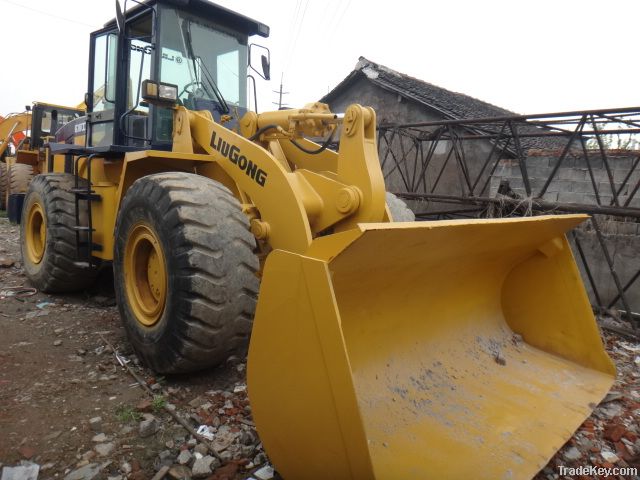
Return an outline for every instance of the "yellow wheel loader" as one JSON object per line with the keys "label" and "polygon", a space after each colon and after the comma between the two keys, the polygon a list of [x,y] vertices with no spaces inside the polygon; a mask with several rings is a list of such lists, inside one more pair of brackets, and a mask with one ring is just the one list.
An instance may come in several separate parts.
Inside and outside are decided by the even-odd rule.
{"label": "yellow wheel loader", "polygon": [[[84,115],[84,109],[67,107],[42,102],[34,102],[25,112],[7,116],[6,118],[0,117],[0,165],[0,209],[7,207],[9,195],[16,193],[25,193],[34,175],[53,169],[44,165],[47,156],[44,145],[58,131],[64,132],[63,126],[67,123]],[[12,155],[8,155],[11,143],[15,151]]]}
{"label": "yellow wheel loader", "polygon": [[[141,2],[91,35],[86,118],[69,123],[76,141],[49,143],[51,172],[35,177],[25,199],[21,232],[24,267],[32,284],[46,291],[67,291],[87,286],[98,264],[113,264],[118,307],[131,345],[148,366],[159,372],[174,373],[210,367],[248,346],[248,391],[259,435],[274,465],[285,479],[406,479],[531,478],[568,439],[611,387],[616,370],[606,353],[565,234],[585,219],[579,215],[490,220],[396,222],[388,204],[376,146],[376,116],[373,109],[354,104],[338,115],[319,103],[300,109],[260,113],[247,111],[247,65],[268,78],[268,56],[248,41],[251,35],[268,36],[267,26],[204,0],[150,0]],[[327,148],[339,138],[338,152]]]}
{"label": "yellow wheel loader", "polygon": [[[28,111],[23,113],[8,115],[5,117],[0,116],[0,210],[6,209],[8,196],[11,190],[12,184],[17,185],[27,171],[22,167],[17,167],[14,171],[14,179],[10,178],[11,163],[14,163],[15,158],[9,155],[11,145],[15,147],[21,144],[26,139],[25,132],[30,128],[31,116]],[[15,175],[16,171],[20,171],[18,175]],[[24,186],[26,191],[27,182]]]}

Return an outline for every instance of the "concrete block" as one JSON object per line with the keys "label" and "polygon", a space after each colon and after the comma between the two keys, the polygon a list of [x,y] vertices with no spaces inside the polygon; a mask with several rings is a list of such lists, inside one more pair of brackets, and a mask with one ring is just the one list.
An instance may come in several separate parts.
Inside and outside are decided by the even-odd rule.
{"label": "concrete block", "polygon": [[[575,158],[570,155],[567,155],[563,160],[560,168],[573,168],[575,165]],[[557,156],[551,157],[549,159],[549,166],[551,169],[554,168],[560,158],[560,152]]]}
{"label": "concrete block", "polygon": [[587,193],[583,195],[584,201],[585,204],[590,205],[597,205],[597,202],[595,194],[591,194]]}
{"label": "concrete block", "polygon": [[624,187],[621,183],[617,183],[615,184],[616,190],[616,192],[618,196],[619,197],[623,195],[627,195],[629,191],[629,185],[625,183]]}
{"label": "concrete block", "polygon": [[614,156],[616,157],[608,157],[608,161],[611,169],[613,170],[618,169],[628,170],[632,167],[633,157],[626,156],[624,157],[620,157]]}
{"label": "concrete block", "polygon": [[[616,233],[620,235],[633,235],[633,236],[637,235],[638,229],[638,223],[632,222],[614,222],[616,227]],[[639,252],[636,252],[636,256],[637,254]]]}
{"label": "concrete block", "polygon": [[495,177],[499,177],[499,178],[511,176],[511,167],[504,165],[498,165],[495,171],[493,176]]}
{"label": "concrete block", "polygon": [[[589,155],[589,164],[592,169],[599,169],[603,168],[603,162],[602,158],[598,155]],[[575,166],[578,168],[588,168],[587,162],[584,156],[580,156],[575,159]]]}
{"label": "concrete block", "polygon": [[[611,185],[608,181],[598,182],[598,190],[601,196],[604,195],[611,195],[612,197],[612,189]],[[619,185],[614,184],[614,187],[616,190],[616,192]]]}
{"label": "concrete block", "polygon": [[[629,173],[629,169],[614,169],[612,173],[613,173],[614,181],[619,182],[623,182],[627,177]],[[627,182],[634,184],[640,177],[640,164],[631,174]]]}
{"label": "concrete block", "polygon": [[544,156],[528,156],[527,159],[527,166],[531,168],[535,168],[539,167],[541,168],[548,169],[549,165],[550,157]]}
{"label": "concrete block", "polygon": [[517,177],[511,177],[506,180],[508,180],[511,187],[511,188],[515,190],[518,189],[524,190],[524,184],[523,179],[519,176]]}
{"label": "concrete block", "polygon": [[547,191],[542,198],[544,200],[550,202],[557,202],[558,200],[558,198],[559,192],[551,192]]}
{"label": "concrete block", "polygon": [[[519,163],[516,163],[511,166],[511,176],[517,177],[516,176],[520,177],[522,176],[522,172]],[[532,177],[531,173],[527,167],[527,171],[530,177],[531,175]]]}
{"label": "concrete block", "polygon": [[514,164],[509,167],[509,177],[514,177],[519,178],[523,177],[521,172],[520,167],[518,164]]}
{"label": "concrete block", "polygon": [[527,171],[530,178],[534,178],[545,179],[550,175],[551,169],[547,166],[528,166]]}
{"label": "concrete block", "polygon": [[551,191],[563,192],[576,191],[571,188],[577,183],[583,183],[581,182],[577,182],[570,180],[559,180],[554,179],[550,185],[548,190]]}
{"label": "concrete block", "polygon": [[585,199],[585,195],[581,193],[571,192],[559,192],[557,201],[560,203],[575,203],[577,204],[586,203]]}
{"label": "concrete block", "polygon": [[601,195],[603,194],[600,195],[601,203],[604,206],[611,206],[613,203],[613,196],[606,194],[608,195]]}
{"label": "concrete block", "polygon": [[537,194],[542,188],[545,183],[545,179],[537,178],[533,178],[529,177],[529,182],[531,189],[532,194]]}
{"label": "concrete block", "polygon": [[603,169],[592,169],[591,174],[589,172],[588,170],[585,170],[585,175],[587,179],[587,180],[591,181],[591,175],[592,175],[596,183],[598,183],[604,181],[608,181],[608,177],[607,172]]}
{"label": "concrete block", "polygon": [[[630,202],[628,206],[634,208],[640,208],[640,192],[637,192],[634,196]],[[624,195],[618,198],[621,205],[624,205],[628,198],[628,195]]]}
{"label": "concrete block", "polygon": [[574,168],[562,168],[556,173],[556,178],[561,180],[582,181],[586,179],[587,174],[585,170]]}
{"label": "concrete block", "polygon": [[[592,276],[595,280],[601,299],[607,305],[617,294],[616,288],[595,233],[578,228],[577,233],[591,270]],[[635,235],[621,235],[613,233],[605,235],[607,248],[613,256],[616,270],[624,284],[640,267],[640,257],[637,253],[640,249],[640,236]],[[640,307],[640,288],[630,288],[626,295],[632,309],[637,312]],[[578,265],[584,280],[592,302],[596,302],[591,287],[586,277],[582,263],[578,260]],[[619,228],[621,222],[613,222],[601,221],[600,225],[603,230],[610,231]]]}
{"label": "concrete block", "polygon": [[570,191],[578,193],[587,193],[594,194],[594,188],[590,180],[579,182],[571,182],[570,187]]}

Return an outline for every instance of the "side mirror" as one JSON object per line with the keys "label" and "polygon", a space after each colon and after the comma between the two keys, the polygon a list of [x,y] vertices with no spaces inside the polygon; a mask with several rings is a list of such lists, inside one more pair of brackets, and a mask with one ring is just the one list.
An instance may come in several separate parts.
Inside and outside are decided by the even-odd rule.
{"label": "side mirror", "polygon": [[266,80],[270,80],[270,52],[268,48],[257,44],[249,44],[248,61],[248,66],[261,77]]}
{"label": "side mirror", "polygon": [[116,21],[119,33],[123,34],[125,30],[125,17],[122,8],[121,8],[119,0],[115,0],[116,6]]}
{"label": "side mirror", "polygon": [[262,55],[261,58],[262,68],[265,80],[270,80],[270,62],[266,55]]}

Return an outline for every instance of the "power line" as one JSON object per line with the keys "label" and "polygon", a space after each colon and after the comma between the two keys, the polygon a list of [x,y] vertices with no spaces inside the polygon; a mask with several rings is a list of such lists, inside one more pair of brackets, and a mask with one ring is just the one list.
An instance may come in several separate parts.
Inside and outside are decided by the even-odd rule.
{"label": "power line", "polygon": [[330,31],[334,32],[336,23],[335,21],[339,13],[340,9],[340,4],[339,2],[335,4],[335,7],[331,13],[331,15],[327,17],[327,30],[325,31]]}
{"label": "power line", "polygon": [[283,65],[287,64],[289,60],[293,47],[293,45],[291,41],[297,27],[298,17],[300,10],[301,0],[296,0],[296,5],[292,17],[291,23],[291,27],[286,38],[286,42],[283,46],[282,50],[283,54]]}
{"label": "power line", "polygon": [[81,25],[87,26],[93,29],[100,28],[99,26],[89,24],[76,20],[72,19],[48,12],[37,9],[9,0],[0,0],[5,3],[10,4],[17,7],[32,11],[43,15]]}
{"label": "power line", "polygon": [[351,3],[351,0],[348,0],[348,1],[345,8],[342,12],[336,23],[336,29],[338,28],[342,21],[345,14],[349,8]]}
{"label": "power line", "polygon": [[292,43],[292,47],[293,49],[290,56],[287,61],[284,71],[286,72],[288,69],[291,61],[297,49],[297,41],[303,26],[304,20],[308,5],[309,0],[305,0],[304,8],[302,12],[302,16],[298,27],[299,27],[295,35],[294,39]]}
{"label": "power line", "polygon": [[[330,38],[329,47],[329,51],[333,51],[334,46],[336,41],[338,37],[336,34],[343,19],[345,14],[349,8],[351,4],[351,0],[346,1],[346,6],[342,12],[336,17],[336,20],[331,27],[330,34],[329,32],[328,38]],[[338,13],[339,9],[335,11]]]}

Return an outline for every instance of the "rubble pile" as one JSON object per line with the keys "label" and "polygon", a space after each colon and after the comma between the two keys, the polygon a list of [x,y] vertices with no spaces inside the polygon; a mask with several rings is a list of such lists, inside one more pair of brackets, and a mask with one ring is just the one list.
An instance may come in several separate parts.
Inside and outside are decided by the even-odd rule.
{"label": "rubble pile", "polygon": [[[580,427],[574,435],[535,478],[539,480],[554,480],[562,478],[599,478],[592,476],[574,477],[561,475],[565,468],[572,468],[578,471],[579,467],[593,466],[606,469],[634,467],[640,472],[640,343],[624,340],[617,336],[605,334],[605,340],[608,353],[615,362],[618,374],[614,386],[588,419]],[[620,476],[619,478],[634,478],[630,476]]]}
{"label": "rubble pile", "polygon": [[[110,480],[144,480],[148,478],[150,467],[155,473],[155,480],[164,478],[177,480],[186,479],[232,480],[237,478],[259,480],[279,478],[267,459],[251,418],[251,412],[245,383],[238,383],[228,390],[209,390],[193,397],[190,387],[166,386],[154,377],[148,377],[147,384],[156,395],[142,399],[139,403],[127,411],[129,422],[112,436],[100,431],[105,423],[101,417],[93,417],[87,422],[92,434],[93,448],[80,455],[77,463],[65,473],[64,480],[91,480],[100,473]],[[136,451],[139,441],[154,445],[157,454],[145,456],[147,465],[137,459]],[[165,409],[175,412],[196,431],[198,435],[193,435],[166,413]],[[240,372],[244,372],[245,364],[240,362],[235,368]],[[118,361],[128,361],[125,357],[118,355]],[[137,370],[144,374],[144,369],[138,365]]]}

